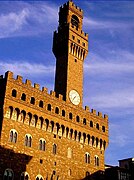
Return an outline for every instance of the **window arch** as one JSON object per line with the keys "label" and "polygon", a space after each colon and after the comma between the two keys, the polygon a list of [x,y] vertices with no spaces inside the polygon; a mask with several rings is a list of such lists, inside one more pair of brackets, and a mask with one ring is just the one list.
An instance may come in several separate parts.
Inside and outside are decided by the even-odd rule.
{"label": "window arch", "polygon": [[72,119],[73,117],[72,113],[69,113],[69,119],[73,120]]}
{"label": "window arch", "polygon": [[39,150],[45,151],[46,149],[46,142],[42,137],[39,142]]}
{"label": "window arch", "polygon": [[6,169],[4,172],[4,180],[13,180],[13,176],[14,176],[12,169]]}
{"label": "window arch", "polygon": [[79,20],[77,16],[76,15],[72,15],[71,20],[72,27],[73,26],[75,26],[78,31],[79,24]]}
{"label": "window arch", "polygon": [[55,109],[55,113],[58,114],[59,114],[59,108],[57,106]]}
{"label": "window arch", "polygon": [[87,151],[85,154],[85,163],[89,164],[90,162],[90,155]]}
{"label": "window arch", "polygon": [[10,105],[6,112],[5,117],[7,118],[11,118],[13,113],[13,107],[11,106]]}
{"label": "window arch", "polygon": [[33,97],[31,97],[30,103],[34,105],[35,103],[35,98]]}
{"label": "window arch", "polygon": [[51,111],[51,104],[48,104],[47,106],[47,110]]}
{"label": "window arch", "polygon": [[42,100],[40,100],[39,103],[39,107],[43,108],[43,104],[44,105]]}
{"label": "window arch", "polygon": [[55,155],[57,152],[57,145],[55,144],[53,144],[53,154]]}
{"label": "window arch", "polygon": [[96,127],[96,129],[100,130],[99,129],[99,124],[97,122]]}
{"label": "window arch", "polygon": [[10,136],[9,134],[10,138],[9,136],[9,141],[15,143],[17,142],[17,131],[15,129],[11,129],[10,132]]}
{"label": "window arch", "polygon": [[77,114],[76,119],[77,120],[75,121],[80,122],[80,118]]}
{"label": "window arch", "polygon": [[21,100],[26,101],[26,94],[24,92],[21,97]]}
{"label": "window arch", "polygon": [[95,157],[95,166],[99,166],[99,158],[96,154]]}
{"label": "window arch", "polygon": [[90,127],[93,127],[93,121],[90,121]]}
{"label": "window arch", "polygon": [[71,176],[72,172],[70,168],[68,171],[68,176]]}
{"label": "window arch", "polygon": [[32,136],[30,134],[26,134],[25,137],[25,146],[30,147],[31,147],[32,143]]}
{"label": "window arch", "polygon": [[62,110],[62,116],[65,117],[65,110]]}
{"label": "window arch", "polygon": [[102,131],[105,132],[105,126],[102,126]]}
{"label": "window arch", "polygon": [[86,177],[89,176],[90,176],[90,172],[88,171],[86,171]]}
{"label": "window arch", "polygon": [[86,118],[83,119],[83,124],[86,125]]}
{"label": "window arch", "polygon": [[17,96],[17,92],[14,88],[12,91],[12,96],[15,97]]}
{"label": "window arch", "polygon": [[40,174],[36,176],[36,180],[44,180],[42,174],[41,176]]}
{"label": "window arch", "polygon": [[72,154],[73,152],[71,148],[69,147],[67,150],[67,156],[68,158],[72,158]]}
{"label": "window arch", "polygon": [[21,175],[20,180],[29,180],[29,174],[26,172],[22,172]]}

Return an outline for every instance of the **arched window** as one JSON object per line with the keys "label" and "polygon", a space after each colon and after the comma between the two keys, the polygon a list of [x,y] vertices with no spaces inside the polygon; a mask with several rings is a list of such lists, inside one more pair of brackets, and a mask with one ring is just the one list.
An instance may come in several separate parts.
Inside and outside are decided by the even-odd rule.
{"label": "arched window", "polygon": [[23,172],[22,174],[21,172],[21,178],[19,179],[24,180],[29,180],[29,176],[27,172]]}
{"label": "arched window", "polygon": [[26,101],[26,94],[23,93],[21,97],[21,100]]}
{"label": "arched window", "polygon": [[95,166],[99,166],[99,158],[96,154],[95,157]]}
{"label": "arched window", "polygon": [[32,143],[32,138],[30,134],[26,134],[25,137],[25,146],[30,147],[31,147]]}
{"label": "arched window", "polygon": [[79,24],[79,20],[77,16],[76,15],[72,15],[71,22],[72,26],[74,27],[75,26],[78,31]]}
{"label": "arched window", "polygon": [[34,105],[35,103],[35,98],[33,97],[31,97],[31,99],[30,103]]}
{"label": "arched window", "polygon": [[43,180],[43,176],[41,175],[37,175],[36,178],[36,180]]}
{"label": "arched window", "polygon": [[83,122],[83,124],[86,125],[86,119],[84,117]]}
{"label": "arched window", "polygon": [[51,104],[48,104],[47,109],[47,110],[51,111]]}
{"label": "arched window", "polygon": [[73,120],[72,119],[73,117],[72,113],[69,113],[69,119]]}
{"label": "arched window", "polygon": [[98,147],[99,140],[100,139],[96,138],[96,147]]}
{"label": "arched window", "polygon": [[76,121],[79,122],[80,122],[80,117],[78,116],[76,116]]}
{"label": "arched window", "polygon": [[55,109],[55,113],[58,114],[59,114],[59,108],[57,106]]}
{"label": "arched window", "polygon": [[102,131],[105,132],[105,126],[102,126]]}
{"label": "arched window", "polygon": [[68,171],[68,176],[71,176],[72,173],[70,168]]}
{"label": "arched window", "polygon": [[65,117],[65,110],[62,110],[62,116]]}
{"label": "arched window", "polygon": [[17,131],[15,129],[11,129],[13,130],[10,130],[10,134],[9,141],[15,143],[17,142]]}
{"label": "arched window", "polygon": [[88,171],[86,171],[86,177],[90,176],[90,172]]}
{"label": "arched window", "polygon": [[53,144],[53,154],[55,155],[57,152],[57,145],[55,144]]}
{"label": "arched window", "polygon": [[90,162],[90,157],[89,153],[85,153],[85,163],[89,164]]}
{"label": "arched window", "polygon": [[90,127],[93,127],[93,121],[90,121]]}
{"label": "arched window", "polygon": [[97,122],[96,127],[96,129],[100,130],[99,129],[99,124]]}
{"label": "arched window", "polygon": [[67,156],[68,158],[72,158],[72,149],[69,147],[67,151]]}
{"label": "arched window", "polygon": [[46,141],[44,139],[40,139],[39,144],[39,150],[45,151],[46,147]]}
{"label": "arched window", "polygon": [[12,91],[12,96],[15,97],[17,96],[17,92],[14,88]]}
{"label": "arched window", "polygon": [[39,107],[43,108],[43,102],[44,101],[40,100],[39,105]]}
{"label": "arched window", "polygon": [[7,180],[13,180],[13,175],[14,177],[13,171],[10,169],[6,169],[4,173],[4,178],[2,179]]}

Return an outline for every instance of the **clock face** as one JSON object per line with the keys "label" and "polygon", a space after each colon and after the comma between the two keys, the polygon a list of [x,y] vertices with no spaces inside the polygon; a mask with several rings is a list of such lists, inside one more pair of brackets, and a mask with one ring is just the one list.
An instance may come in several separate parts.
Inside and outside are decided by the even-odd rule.
{"label": "clock face", "polygon": [[77,91],[73,90],[72,89],[69,93],[69,97],[71,102],[75,105],[78,105],[80,102],[80,96]]}

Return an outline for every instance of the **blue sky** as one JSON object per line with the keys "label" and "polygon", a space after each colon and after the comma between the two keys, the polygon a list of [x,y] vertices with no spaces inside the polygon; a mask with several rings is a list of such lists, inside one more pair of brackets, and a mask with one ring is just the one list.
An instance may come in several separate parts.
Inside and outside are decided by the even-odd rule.
{"label": "blue sky", "polygon": [[[84,64],[84,105],[88,105],[92,110],[92,108],[109,115],[109,137],[110,139],[109,146],[106,151],[105,160],[107,164],[117,165],[119,159],[134,157],[134,76],[134,1],[106,1],[74,0],[74,3],[84,10],[84,19],[83,30],[89,34],[89,53]],[[52,50],[53,31],[57,29],[58,23],[58,7],[67,1],[60,0],[46,0],[44,1],[0,1],[0,74],[4,74],[8,70],[13,71],[16,76],[18,74],[24,76],[24,82],[26,78],[32,80],[33,83],[38,83],[42,86],[48,87],[49,91],[54,89],[55,59]]]}

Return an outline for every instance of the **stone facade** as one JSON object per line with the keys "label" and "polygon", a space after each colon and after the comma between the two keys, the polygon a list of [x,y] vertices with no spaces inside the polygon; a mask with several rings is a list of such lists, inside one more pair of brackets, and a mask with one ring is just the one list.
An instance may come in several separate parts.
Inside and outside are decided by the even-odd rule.
{"label": "stone facade", "polygon": [[[63,16],[62,9],[68,14],[67,19],[71,18],[73,14],[77,15],[80,20],[79,28],[72,26],[68,22],[68,27],[60,29],[64,20],[59,19],[59,30],[57,35],[54,34],[54,45],[56,36],[59,36],[60,31],[62,36],[68,29],[68,34],[67,39],[64,45],[66,47],[65,52],[65,56],[53,45],[53,50],[57,60],[56,71],[58,77],[55,81],[55,91],[48,92],[47,88],[43,87],[41,91],[40,84],[34,84],[33,88],[31,81],[27,80],[24,82],[23,78],[18,75],[15,79],[12,72],[6,72],[4,77],[1,75],[0,82],[0,179],[9,177],[16,180],[23,179],[37,180],[54,179],[56,180],[83,179],[91,174],[104,170],[104,156],[105,150],[108,144],[108,115],[103,116],[101,112],[96,113],[96,110],[90,110],[87,105],[84,109],[82,106],[83,84],[83,61],[86,56],[88,45],[87,40],[88,36],[82,32],[82,20],[83,16],[82,11],[72,3],[74,2],[70,1],[62,7],[61,6],[59,17]],[[71,104],[68,94],[71,89],[75,89],[79,93],[81,101],[78,105]],[[59,78],[59,74],[64,73],[61,68],[60,64],[65,57],[65,60],[64,66],[67,65],[64,69],[66,74],[61,81],[62,86],[57,85]],[[80,38],[76,41],[83,44],[79,45],[71,39],[72,35]],[[76,69],[74,71],[74,63],[78,64]],[[80,80],[77,78],[79,74]],[[59,37],[57,40],[59,44]]]}

